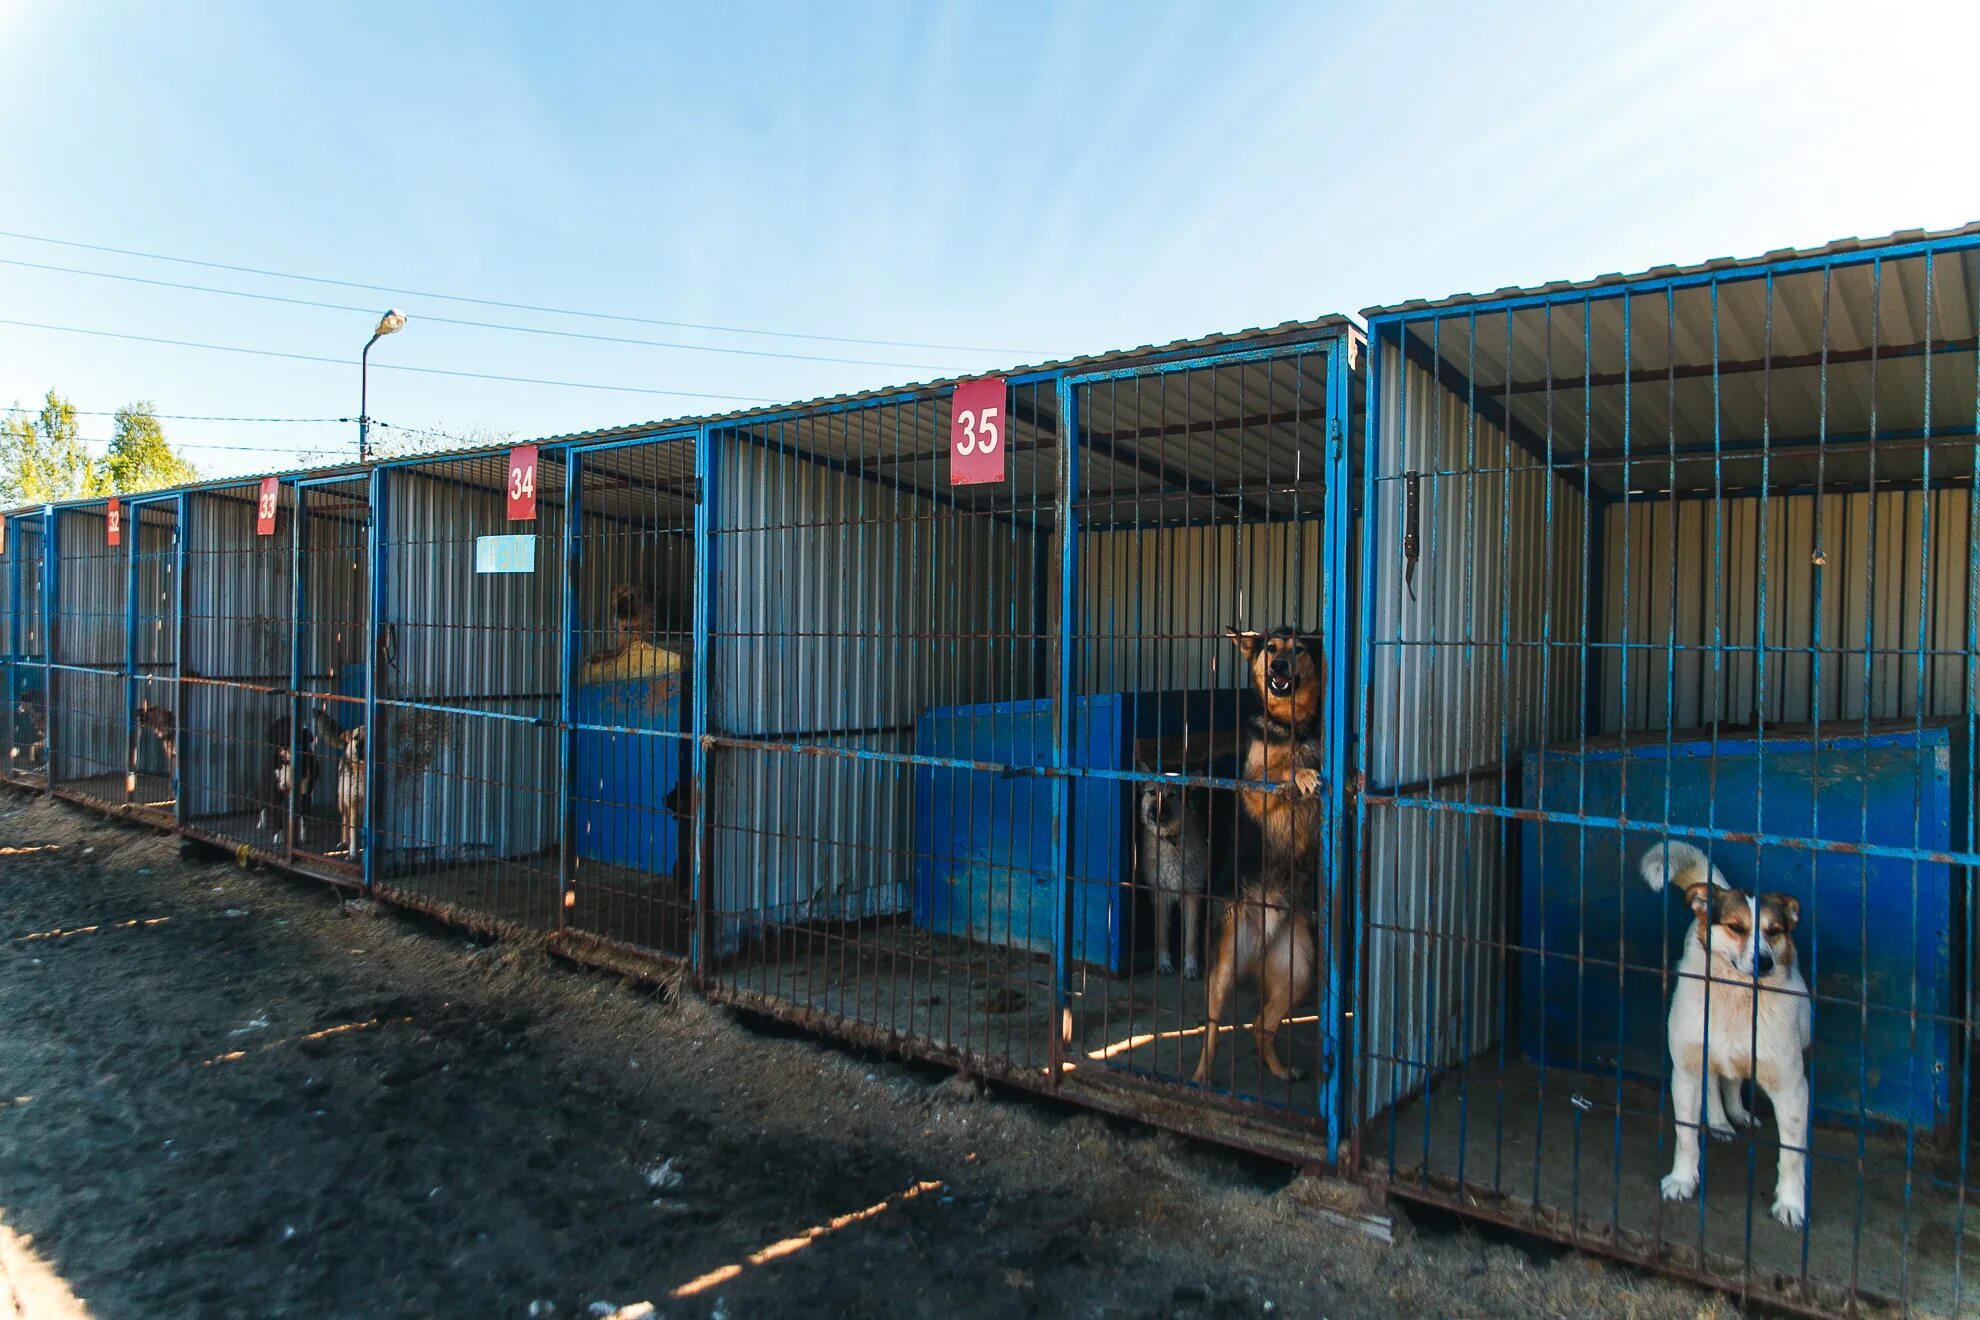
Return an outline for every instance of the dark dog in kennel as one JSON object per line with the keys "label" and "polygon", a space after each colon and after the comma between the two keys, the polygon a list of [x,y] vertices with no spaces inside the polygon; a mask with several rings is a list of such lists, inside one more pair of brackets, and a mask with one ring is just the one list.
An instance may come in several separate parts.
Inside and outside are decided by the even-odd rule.
{"label": "dark dog in kennel", "polygon": [[[1153,781],[1142,783],[1138,794],[1137,883],[1148,892],[1154,905],[1159,972],[1171,975],[1176,967],[1171,951],[1171,924],[1178,908],[1181,913],[1182,962],[1184,979],[1193,980],[1200,976],[1200,917],[1210,870],[1210,844],[1205,818],[1193,792],[1182,785]],[[1147,765],[1136,767],[1149,774]]]}
{"label": "dark dog in kennel", "polygon": [[1237,897],[1222,917],[1207,987],[1208,1028],[1193,1079],[1208,1083],[1225,1011],[1240,979],[1256,979],[1264,1002],[1253,1029],[1261,1059],[1279,1080],[1294,1081],[1298,1075],[1280,1058],[1274,1041],[1279,1028],[1313,986],[1318,956],[1302,891],[1317,872],[1321,835],[1320,768],[1325,758],[1320,725],[1324,679],[1315,639],[1281,627],[1268,634],[1234,630],[1227,633],[1245,659],[1262,708],[1248,723],[1243,736],[1242,779],[1278,785],[1272,790],[1242,790],[1239,795],[1243,812],[1260,836],[1257,875],[1240,881]]}
{"label": "dark dog in kennel", "polygon": [[[256,829],[269,830],[271,814],[285,812],[292,774],[294,779],[298,809],[298,842],[307,842],[307,804],[313,796],[317,774],[312,740],[306,730],[302,744],[300,761],[295,760],[291,745],[293,733],[291,719],[282,715],[268,726],[264,770],[261,779],[260,808]],[[283,842],[283,830],[275,829],[270,836],[277,846]]]}
{"label": "dark dog in kennel", "polygon": [[176,722],[173,710],[155,704],[146,699],[140,699],[135,710],[139,730],[157,740],[169,774],[175,774],[177,770]]}
{"label": "dark dog in kennel", "polygon": [[25,764],[19,768],[27,769],[39,766],[45,759],[48,734],[48,714],[45,694],[39,687],[23,690],[16,702],[17,726],[16,739],[20,736],[18,730],[20,724],[24,722],[27,735],[25,743]]}

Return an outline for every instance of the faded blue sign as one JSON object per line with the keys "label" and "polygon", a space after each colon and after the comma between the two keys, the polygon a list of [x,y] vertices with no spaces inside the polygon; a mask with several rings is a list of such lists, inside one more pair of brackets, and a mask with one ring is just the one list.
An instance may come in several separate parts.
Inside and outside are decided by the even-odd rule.
{"label": "faded blue sign", "polygon": [[479,574],[504,573],[533,573],[535,568],[536,535],[532,534],[479,536],[475,540],[475,571]]}

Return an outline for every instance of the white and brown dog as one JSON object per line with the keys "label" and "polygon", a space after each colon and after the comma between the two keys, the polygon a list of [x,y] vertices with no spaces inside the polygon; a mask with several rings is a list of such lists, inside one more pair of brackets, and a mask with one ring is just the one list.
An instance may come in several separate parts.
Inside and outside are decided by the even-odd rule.
{"label": "white and brown dog", "polygon": [[1811,1042],[1812,1004],[1809,988],[1798,970],[1792,934],[1799,917],[1799,902],[1784,894],[1749,895],[1732,887],[1699,848],[1673,839],[1651,847],[1640,860],[1641,875],[1652,888],[1682,887],[1695,918],[1687,933],[1668,1019],[1668,1042],[1673,1065],[1672,1090],[1677,1126],[1674,1163],[1660,1187],[1665,1200],[1686,1200],[1695,1194],[1700,1179],[1699,1136],[1701,1097],[1705,1123],[1715,1137],[1731,1139],[1735,1127],[1756,1125],[1741,1096],[1742,1083],[1752,1079],[1773,1103],[1781,1146],[1771,1215],[1784,1225],[1800,1228],[1806,1221],[1805,1169],[1811,1105],[1805,1056]]}
{"label": "white and brown dog", "polygon": [[[1142,783],[1138,794],[1139,820],[1137,856],[1138,880],[1154,904],[1159,973],[1173,974],[1175,964],[1171,952],[1171,929],[1175,912],[1180,908],[1183,977],[1189,981],[1200,977],[1200,917],[1210,866],[1210,846],[1203,819],[1190,791],[1180,785],[1154,780]],[[1148,774],[1146,765],[1136,768]]]}

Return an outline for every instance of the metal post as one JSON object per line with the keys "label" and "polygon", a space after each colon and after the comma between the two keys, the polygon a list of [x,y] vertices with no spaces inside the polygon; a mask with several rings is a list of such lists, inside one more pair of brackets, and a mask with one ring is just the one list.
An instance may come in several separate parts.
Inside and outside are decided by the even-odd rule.
{"label": "metal post", "polygon": [[385,470],[374,467],[368,474],[370,514],[367,525],[370,584],[367,629],[367,659],[364,681],[364,802],[361,834],[361,878],[364,895],[371,896],[375,888],[376,767],[385,745],[376,722],[379,667],[385,650],[381,643],[384,626],[385,556],[384,520],[387,514]]}
{"label": "metal post", "polygon": [[[375,332],[361,352],[361,401],[359,423],[359,463],[369,463],[372,458],[369,439],[368,394],[368,353],[382,335]],[[367,740],[371,734],[367,728]]]}
{"label": "metal post", "polygon": [[189,819],[184,788],[184,771],[190,747],[184,685],[185,663],[187,645],[186,622],[188,611],[188,547],[190,496],[182,491],[176,499],[176,523],[174,535],[174,573],[173,608],[175,612],[174,630],[173,685],[174,716],[176,723],[177,754],[169,768],[175,823],[182,828]]}
{"label": "metal post", "polygon": [[43,691],[45,730],[43,789],[51,791],[55,781],[57,706],[53,690],[54,663],[57,652],[57,595],[59,588],[59,544],[58,515],[54,505],[50,504],[43,509],[43,594],[42,607],[43,629]]}
{"label": "metal post", "polygon": [[579,540],[582,457],[578,451],[566,451],[564,469],[564,534],[562,539],[563,605],[559,654],[558,773],[558,890],[557,923],[560,934],[569,930],[568,912],[575,901],[572,879],[576,839],[574,800],[571,781],[575,760],[575,718],[574,655],[579,627],[578,594],[582,547]]}
{"label": "metal post", "polygon": [[1075,413],[1075,391],[1069,377],[1061,375],[1056,382],[1059,423],[1060,464],[1056,508],[1060,556],[1060,617],[1051,642],[1057,653],[1052,687],[1053,853],[1054,884],[1053,935],[1053,1011],[1048,1054],[1053,1086],[1061,1084],[1071,1024],[1070,994],[1073,896],[1070,881],[1072,847],[1071,780],[1065,775],[1072,741],[1074,644],[1078,623],[1074,601],[1078,550],[1075,505],[1078,487],[1077,419]]}
{"label": "metal post", "polygon": [[138,700],[138,629],[139,557],[144,504],[127,503],[124,507],[125,528],[126,586],[124,665],[125,712],[127,740],[127,767],[123,785],[123,802],[128,807],[135,799],[136,778],[141,734],[136,726],[136,707]]}
{"label": "metal post", "polygon": [[[303,581],[305,538],[305,489],[299,481],[292,488],[291,529],[291,614],[288,699],[290,734],[290,770],[288,781],[285,838],[285,855],[293,861],[307,803],[301,800],[302,758],[314,735],[308,733],[306,703],[302,694],[302,645],[306,605]],[[279,485],[276,517],[279,525]]]}
{"label": "metal post", "polygon": [[712,927],[713,903],[711,870],[712,836],[708,742],[710,733],[709,700],[712,678],[710,633],[715,603],[716,564],[715,543],[715,432],[703,425],[695,438],[696,501],[694,511],[694,572],[690,685],[691,772],[690,797],[693,821],[693,851],[690,908],[690,963],[697,985],[705,983],[710,956],[708,945]]}

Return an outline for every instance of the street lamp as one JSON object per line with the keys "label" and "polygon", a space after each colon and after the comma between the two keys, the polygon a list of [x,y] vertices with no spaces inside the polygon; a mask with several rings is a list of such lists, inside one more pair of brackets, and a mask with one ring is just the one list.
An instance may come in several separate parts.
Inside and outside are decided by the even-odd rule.
{"label": "street lamp", "polygon": [[360,431],[360,462],[368,462],[372,459],[369,441],[368,392],[368,354],[371,348],[381,337],[398,331],[404,327],[407,318],[404,313],[396,309],[390,309],[382,316],[374,333],[366,345],[361,356],[361,402],[359,423]]}

